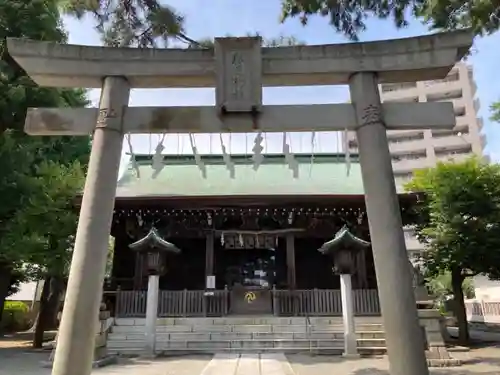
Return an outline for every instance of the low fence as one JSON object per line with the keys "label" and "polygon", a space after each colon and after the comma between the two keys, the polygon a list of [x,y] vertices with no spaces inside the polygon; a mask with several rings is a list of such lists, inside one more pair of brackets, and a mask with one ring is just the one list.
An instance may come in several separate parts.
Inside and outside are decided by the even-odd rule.
{"label": "low fence", "polygon": [[[342,314],[341,290],[319,289],[311,290],[274,290],[274,305],[276,315],[285,316],[333,316]],[[378,291],[375,289],[362,289],[358,290],[353,290],[353,306],[355,315],[380,315],[380,308],[378,296]]]}
{"label": "low fence", "polygon": [[[158,317],[219,316],[223,316],[228,314],[228,290],[217,290],[206,296],[204,290],[193,290],[171,291],[162,290],[159,295],[158,308]],[[115,315],[118,317],[145,317],[146,309],[147,291],[120,291],[116,293],[116,302]]]}
{"label": "low fence", "polygon": [[[207,295],[204,290],[162,291],[159,296],[158,317],[190,317],[213,316],[225,316],[229,314],[231,309],[231,299],[229,290],[217,290]],[[273,314],[277,316],[336,316],[342,313],[340,290],[317,289],[309,290],[279,290],[273,289],[272,297]],[[147,295],[147,291],[117,291],[116,298],[115,317],[145,317]],[[380,315],[380,308],[377,290],[373,289],[353,290],[353,297],[354,313],[359,316]]]}
{"label": "low fence", "polygon": [[473,323],[500,324],[500,301],[469,300],[465,302],[468,322]]}

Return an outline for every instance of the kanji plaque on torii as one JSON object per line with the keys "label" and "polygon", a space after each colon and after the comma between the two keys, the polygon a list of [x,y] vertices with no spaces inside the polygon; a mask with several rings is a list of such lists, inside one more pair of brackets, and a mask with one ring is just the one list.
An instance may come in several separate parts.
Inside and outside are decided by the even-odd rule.
{"label": "kanji plaque on torii", "polygon": [[[260,48],[260,38],[218,38],[215,50],[149,50],[62,45],[18,39],[8,39],[9,53],[37,83],[44,86],[102,88],[99,109],[30,109],[25,130],[32,135],[82,135],[94,132],[90,162],[88,171],[53,371],[57,375],[90,375],[95,319],[99,307],[123,136],[125,133],[208,132],[216,133],[261,131],[272,132],[355,130],[357,134],[371,240],[392,375],[428,375],[408,262],[386,133],[386,129],[451,128],[456,124],[451,103],[415,103],[381,104],[378,89],[378,83],[419,81],[444,78],[456,62],[466,54],[472,43],[472,34],[467,30],[412,38],[377,42],[313,46]],[[349,84],[352,104],[284,106],[262,106],[262,86],[332,85]],[[159,88],[163,87],[216,87],[216,107],[127,107],[130,88]]]}

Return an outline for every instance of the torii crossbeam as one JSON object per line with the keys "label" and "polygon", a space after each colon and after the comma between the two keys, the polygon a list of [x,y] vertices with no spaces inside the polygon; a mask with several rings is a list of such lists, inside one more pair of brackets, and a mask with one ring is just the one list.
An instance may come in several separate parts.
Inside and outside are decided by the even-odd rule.
{"label": "torii crossbeam", "polygon": [[[204,50],[103,48],[66,45],[17,39],[8,39],[9,53],[37,83],[44,86],[102,88],[99,109],[39,109],[29,111],[26,130],[31,134],[85,135],[94,132],[92,150],[81,210],[53,370],[54,375],[89,375],[91,370],[94,328],[99,307],[123,136],[126,132],[190,132],[307,131],[352,129],[357,133],[366,204],[390,365],[391,375],[429,375],[413,291],[386,133],[386,129],[451,128],[455,122],[451,104],[442,103],[402,104],[381,104],[378,89],[378,83],[407,82],[444,78],[454,64],[466,54],[472,43],[473,34],[466,30],[414,38],[350,44],[261,48],[261,38],[216,38],[215,48]],[[262,86],[349,84],[352,104],[309,106],[262,106]],[[178,108],[127,108],[130,88],[195,87],[215,87],[216,91],[216,107]]]}

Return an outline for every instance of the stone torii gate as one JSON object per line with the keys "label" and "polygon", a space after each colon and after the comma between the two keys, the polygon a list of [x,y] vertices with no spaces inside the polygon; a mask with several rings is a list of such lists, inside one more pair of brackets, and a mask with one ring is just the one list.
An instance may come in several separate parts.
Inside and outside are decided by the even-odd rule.
{"label": "stone torii gate", "polygon": [[[40,86],[102,88],[99,109],[30,109],[27,116],[26,131],[33,135],[87,135],[93,132],[92,150],[81,210],[53,370],[56,375],[89,375],[91,370],[94,329],[99,308],[123,137],[124,133],[272,132],[355,130],[357,135],[367,211],[391,371],[391,375],[424,375],[428,373],[408,262],[386,133],[387,129],[452,128],[456,123],[451,103],[417,103],[381,104],[377,84],[438,79],[445,77],[456,61],[460,60],[472,45],[472,35],[468,30],[414,38],[351,44],[262,48],[260,38],[217,38],[214,49],[201,50],[105,48],[58,44],[17,39],[8,39],[9,53]],[[286,106],[262,106],[262,86],[330,85],[349,84],[352,104]],[[128,107],[130,88],[209,87],[216,86],[216,107]]]}

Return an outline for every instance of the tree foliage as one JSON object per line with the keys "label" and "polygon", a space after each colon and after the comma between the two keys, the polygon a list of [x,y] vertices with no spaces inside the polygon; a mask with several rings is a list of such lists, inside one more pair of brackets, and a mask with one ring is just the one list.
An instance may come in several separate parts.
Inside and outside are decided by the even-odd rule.
{"label": "tree foliage", "polygon": [[433,168],[416,171],[413,180],[408,183],[406,188],[412,191],[424,192],[415,208],[417,215],[416,231],[418,239],[429,249],[425,252],[426,270],[431,274],[438,274],[442,271],[451,271],[459,268],[464,276],[480,273],[497,274],[500,267],[500,165],[486,163],[477,158],[472,158],[460,163],[439,163]]}
{"label": "tree foliage", "polygon": [[290,18],[299,17],[302,24],[306,25],[311,16],[317,15],[329,18],[331,24],[337,32],[342,33],[352,40],[358,40],[359,32],[366,30],[366,18],[373,17],[384,19],[391,19],[397,28],[408,26],[408,17],[419,18],[433,29],[444,30],[451,30],[463,28],[471,28],[475,34],[480,35],[493,33],[499,28],[500,16],[500,3],[496,1],[435,0],[431,1],[425,0],[344,0],[340,1],[322,0],[282,0],[282,21]]}
{"label": "tree foliage", "polygon": [[160,46],[167,47],[172,39],[180,40],[189,44],[195,42],[184,34],[184,17],[177,13],[174,8],[163,4],[158,0],[108,0],[104,1],[86,0],[60,0],[59,4],[65,12],[80,19],[89,14],[96,20],[96,28],[101,36],[105,45],[114,46],[135,46],[139,47]]}
{"label": "tree foliage", "polygon": [[[408,17],[419,18],[433,29],[448,30],[469,27],[478,35],[494,33],[499,28],[500,6],[499,1],[415,0],[336,0],[281,0],[282,6],[281,20],[284,21],[289,18],[299,17],[304,26],[312,15],[327,16],[335,30],[353,40],[357,40],[359,32],[365,30],[367,17],[391,19],[398,28],[408,25]],[[200,44],[186,35],[183,16],[172,7],[159,0],[108,0],[104,1],[88,0],[58,0],[64,11],[80,19],[89,13],[96,21],[96,27],[106,45],[115,46],[136,46],[140,47],[159,46],[167,47],[173,39],[192,45]]]}
{"label": "tree foliage", "polygon": [[[48,246],[41,246],[47,242],[48,229],[50,229],[51,244],[58,244],[67,239],[69,231],[74,231],[76,220],[74,215],[72,224],[68,219],[70,214],[49,211],[58,208],[59,201],[66,200],[66,206],[73,201],[64,184],[69,183],[65,178],[75,177],[75,169],[84,167],[88,160],[90,147],[89,138],[83,137],[29,137],[22,131],[28,107],[60,107],[65,106],[78,107],[87,105],[85,91],[50,88],[42,88],[35,84],[8,54],[5,41],[7,36],[60,42],[64,43],[67,39],[62,26],[57,0],[0,0],[0,171],[0,256],[0,309],[11,285],[13,273],[25,271],[28,263],[32,269],[43,270],[53,270],[56,259],[50,258],[57,253]],[[54,215],[61,215],[58,226],[53,223]],[[63,183],[58,189],[52,184]],[[73,197],[77,193],[72,189]],[[35,206],[39,211],[35,215]]]}
{"label": "tree foliage", "polygon": [[[37,180],[38,166],[51,160],[64,165],[71,165],[76,159],[83,164],[87,163],[90,145],[89,139],[72,137],[29,137],[22,132],[27,109],[33,107],[85,106],[88,102],[82,90],[61,90],[53,88],[42,88],[35,84],[7,53],[5,41],[5,37],[25,37],[37,40],[52,40],[65,43],[67,37],[61,27],[60,14],[55,0],[0,0],[0,72],[0,123],[2,127],[0,134],[0,199],[0,238],[6,236],[5,229],[17,211],[25,208],[32,197],[33,185]],[[0,256],[5,257],[7,249],[0,246]]]}
{"label": "tree foliage", "polygon": [[490,120],[495,122],[500,123],[500,101],[496,101],[498,102],[495,102],[490,105],[490,109],[491,113]]}
{"label": "tree foliage", "polygon": [[427,276],[435,278],[449,272],[457,309],[457,317],[461,324],[461,340],[466,341],[468,337],[462,286],[465,279],[480,273],[495,277],[500,276],[500,165],[489,164],[478,158],[474,157],[460,163],[439,163],[433,168],[416,171],[413,180],[406,185],[407,190],[421,193],[418,203],[414,207],[416,215],[415,230],[418,240],[426,246],[422,258]]}
{"label": "tree foliage", "polygon": [[[36,174],[31,177],[28,196],[29,200],[23,207],[15,213],[7,225],[6,232],[1,241],[1,248],[13,253],[11,258],[18,254],[24,254],[23,258],[33,278],[42,278],[47,275],[64,276],[69,265],[74,235],[76,231],[78,217],[74,205],[74,199],[81,190],[84,182],[84,170],[78,161],[66,166],[49,160],[37,166]],[[29,248],[29,252],[24,251]]]}
{"label": "tree foliage", "polygon": [[[91,15],[96,23],[96,28],[101,37],[104,44],[108,46],[131,46],[144,48],[149,47],[168,47],[174,42],[180,42],[191,48],[213,48],[213,39],[209,38],[195,40],[187,36],[184,25],[184,17],[172,7],[164,4],[158,0],[109,0],[105,1],[83,0],[59,0],[60,5],[65,13],[80,19],[87,15]],[[266,41],[265,46],[295,45],[300,44],[295,38],[282,36],[277,38]]]}

